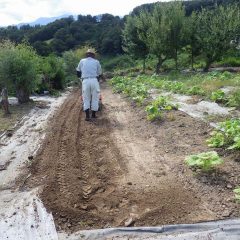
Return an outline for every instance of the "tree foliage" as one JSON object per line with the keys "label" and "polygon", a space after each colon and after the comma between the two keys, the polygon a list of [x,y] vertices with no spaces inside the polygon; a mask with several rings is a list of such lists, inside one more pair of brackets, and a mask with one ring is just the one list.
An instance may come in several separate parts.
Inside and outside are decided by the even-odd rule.
{"label": "tree foliage", "polygon": [[206,72],[209,68],[211,63],[220,59],[232,46],[231,41],[234,40],[239,33],[240,25],[240,7],[236,4],[225,6],[217,6],[212,10],[204,9],[198,14],[197,25],[197,42],[199,43],[202,53],[205,58],[206,62],[205,68]]}
{"label": "tree foliage", "polygon": [[39,76],[38,72],[39,68],[39,58],[36,53],[31,46],[24,43],[16,45],[9,41],[5,41],[0,43],[0,81],[2,86],[5,86],[15,91],[19,102],[22,103],[29,101],[29,97],[31,92],[33,91],[37,84],[39,80]]}
{"label": "tree foliage", "polygon": [[191,64],[193,69],[194,57],[201,55],[206,60],[205,70],[207,71],[210,66],[213,62],[221,59],[231,48],[236,47],[233,43],[238,43],[239,35],[240,27],[240,11],[239,4],[228,4],[221,2],[221,5],[208,3],[206,8],[201,9],[201,11],[192,12],[191,15],[187,15],[185,11],[184,2],[176,1],[165,3],[155,3],[152,12],[147,8],[143,11],[136,11],[136,15],[133,15],[127,18],[124,31],[124,43],[128,52],[133,51],[137,55],[139,40],[145,44],[149,49],[151,54],[155,55],[157,59],[156,73],[159,73],[160,68],[165,60],[170,59],[174,59],[176,69],[178,69],[178,58],[179,52],[184,51],[188,52],[191,57]]}
{"label": "tree foliage", "polygon": [[60,58],[55,56],[56,55],[51,54],[51,55],[42,58],[41,61],[40,69],[42,78],[41,79],[41,83],[39,86],[38,91],[46,90],[50,90],[50,92],[54,90],[60,90],[64,89],[65,85],[65,79],[64,64],[63,59]]}
{"label": "tree foliage", "polygon": [[146,42],[142,40],[143,38],[143,34],[146,33],[147,29],[144,29],[144,26],[138,26],[141,24],[137,23],[137,18],[132,16],[128,16],[125,25],[123,32],[123,42],[124,46],[123,47],[125,52],[134,57],[135,58],[144,60],[143,61],[143,70],[145,73],[145,62],[146,58],[149,53],[149,47],[148,47]]}
{"label": "tree foliage", "polygon": [[206,61],[206,71],[211,63],[219,59],[234,46],[231,42],[238,39],[240,34],[239,19],[239,0],[197,0],[195,1],[183,1],[161,2],[150,4],[144,4],[134,9],[130,15],[122,18],[108,14],[104,14],[96,16],[86,15],[88,16],[79,15],[76,20],[73,16],[71,16],[57,20],[44,26],[37,25],[33,27],[27,24],[20,27],[13,26],[9,26],[5,28],[0,28],[0,40],[7,39],[17,43],[28,42],[36,50],[38,54],[45,57],[53,53],[58,56],[63,56],[64,52],[74,50],[90,44],[102,55],[106,57],[123,54],[123,49],[128,54],[135,58],[142,59],[144,64],[146,58],[149,54],[155,56],[157,62],[155,71],[159,72],[162,65],[166,60],[175,60],[175,65],[178,69],[178,61],[179,53],[186,52],[189,54],[193,68],[194,59],[198,56],[203,56]]}
{"label": "tree foliage", "polygon": [[0,28],[0,40],[8,39],[19,44],[24,40],[28,41],[36,50],[39,55],[46,56],[53,53],[60,55],[64,52],[87,44],[93,45],[97,49],[99,53],[106,55],[114,55],[123,53],[122,46],[122,31],[124,23],[122,18],[108,14],[104,14],[97,16],[86,15],[88,16],[79,15],[76,21],[72,16],[71,16],[57,20],[44,26],[35,26],[25,25],[18,28],[15,26],[10,26],[6,28]]}

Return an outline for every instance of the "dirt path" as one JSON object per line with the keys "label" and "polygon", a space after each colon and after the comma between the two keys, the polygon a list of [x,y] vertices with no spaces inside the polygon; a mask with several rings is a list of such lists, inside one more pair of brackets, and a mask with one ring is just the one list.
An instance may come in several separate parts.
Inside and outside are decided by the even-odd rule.
{"label": "dirt path", "polygon": [[[184,167],[183,160],[187,154],[206,150],[205,139],[210,129],[205,123],[199,122],[183,113],[177,111],[166,117],[167,121],[155,124],[151,124],[145,120],[145,114],[132,106],[119,95],[114,95],[108,87],[102,85],[102,91],[104,98],[104,108],[98,119],[89,123],[84,121],[84,115],[81,111],[81,105],[78,91],[74,91],[55,116],[47,137],[32,167],[33,176],[28,182],[26,187],[42,186],[43,190],[41,196],[45,205],[53,214],[58,230],[75,231],[81,229],[102,228],[128,225],[141,226],[152,226],[171,223],[190,223],[217,219],[224,217],[219,212],[222,202],[229,192],[221,193],[216,186],[203,186],[203,182],[193,179],[191,172]],[[231,201],[226,207],[234,210],[235,206]],[[210,201],[209,191],[211,191],[211,196],[216,202]]]}

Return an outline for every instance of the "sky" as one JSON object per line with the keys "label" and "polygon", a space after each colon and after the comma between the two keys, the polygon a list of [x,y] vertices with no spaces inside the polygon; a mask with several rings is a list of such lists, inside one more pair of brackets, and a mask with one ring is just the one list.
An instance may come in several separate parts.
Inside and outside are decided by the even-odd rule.
{"label": "sky", "polygon": [[133,10],[133,8],[142,4],[147,3],[158,2],[153,0],[0,0],[0,26],[4,26],[13,25],[21,23],[28,23],[32,22],[41,17],[52,17],[61,16],[66,14],[73,15],[79,15],[77,14],[88,15],[86,14],[96,15],[105,13],[109,13],[114,15],[123,16],[127,14]]}

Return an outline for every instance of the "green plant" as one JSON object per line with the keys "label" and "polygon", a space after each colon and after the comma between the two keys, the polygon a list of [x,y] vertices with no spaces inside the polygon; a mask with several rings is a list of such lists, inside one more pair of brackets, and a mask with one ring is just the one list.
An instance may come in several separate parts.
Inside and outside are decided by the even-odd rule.
{"label": "green plant", "polygon": [[227,106],[239,108],[240,106],[240,90],[238,90],[236,91],[227,97],[227,102],[226,104]]}
{"label": "green plant", "polygon": [[212,170],[215,166],[223,163],[223,160],[218,156],[217,152],[213,151],[209,151],[211,152],[204,152],[199,154],[193,155],[186,157],[185,161],[188,166],[193,167],[197,167],[203,170],[204,171],[208,171]]}
{"label": "green plant", "polygon": [[240,119],[231,119],[220,123],[216,130],[211,133],[212,137],[211,138],[207,140],[208,146],[213,147],[220,147],[224,146],[228,148],[229,149],[240,149]]}
{"label": "green plant", "polygon": [[218,90],[217,90],[213,92],[212,93],[210,99],[215,102],[221,103],[225,101],[226,101],[226,97],[224,92],[220,89]]}
{"label": "green plant", "polygon": [[192,87],[186,91],[187,94],[192,95],[205,95],[205,93],[203,89],[201,87],[197,86],[194,86]]}
{"label": "green plant", "polygon": [[43,75],[43,82],[44,82],[48,83],[49,87],[48,91],[49,90],[53,89],[51,88],[58,90],[62,90],[65,86],[66,85],[65,78],[64,67],[64,63],[62,59],[54,55],[49,55],[49,56],[42,59],[41,64],[41,71]]}
{"label": "green plant", "polygon": [[128,96],[138,104],[140,105],[143,104],[143,103],[145,99],[148,95],[148,88],[145,84],[141,82],[142,80],[141,78],[131,79],[133,78],[125,77],[114,77],[111,81],[110,83],[113,87],[114,92],[123,93]]}
{"label": "green plant", "polygon": [[204,69],[207,72],[212,63],[221,59],[225,55],[227,51],[233,48],[233,44],[229,44],[231,40],[235,38],[239,31],[239,8],[238,4],[229,4],[224,6],[220,5],[212,9],[204,8],[199,12],[197,20],[197,41],[201,49],[202,55],[205,59],[206,63]]}
{"label": "green plant", "polygon": [[160,112],[158,107],[156,105],[152,104],[151,104],[146,107],[147,117],[148,120],[151,121],[158,119],[160,119],[162,117],[162,113]]}
{"label": "green plant", "polygon": [[239,67],[240,65],[240,58],[238,57],[231,56],[227,57],[217,63],[221,66],[228,67]]}
{"label": "green plant", "polygon": [[163,96],[160,96],[155,100],[150,103],[146,108],[147,115],[147,119],[151,121],[153,120],[160,119],[162,116],[162,111],[166,110],[170,111],[169,110],[177,109],[178,107],[177,105],[173,104],[168,101],[167,97]]}
{"label": "green plant", "polygon": [[223,133],[222,132],[214,131],[214,133],[213,131],[211,135],[213,136],[211,138],[207,140],[208,146],[213,147],[220,147],[224,146],[225,142],[225,138]]}
{"label": "green plant", "polygon": [[14,90],[18,99],[19,103],[24,103],[30,101],[30,96],[31,92],[35,90],[36,86],[40,79],[39,70],[39,57],[36,53],[32,47],[25,43],[20,44],[16,45],[10,41],[0,42],[0,84],[2,84],[9,88]]}
{"label": "green plant", "polygon": [[235,198],[239,203],[240,201],[240,187],[238,187],[233,190],[233,191],[235,194]]}

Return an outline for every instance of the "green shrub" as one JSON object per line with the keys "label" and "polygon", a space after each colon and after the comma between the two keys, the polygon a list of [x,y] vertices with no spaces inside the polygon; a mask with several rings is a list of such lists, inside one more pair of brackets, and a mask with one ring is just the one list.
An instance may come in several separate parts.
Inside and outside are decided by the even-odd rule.
{"label": "green shrub", "polygon": [[42,58],[42,59],[40,67],[42,75],[42,81],[39,85],[38,87],[38,91],[45,90],[49,90],[51,93],[52,89],[59,90],[63,90],[66,85],[66,81],[64,69],[64,63],[62,59],[54,55],[50,55],[47,57]]}
{"label": "green shrub", "polygon": [[1,84],[11,89],[14,89],[19,102],[22,103],[27,102],[31,99],[29,97],[32,91],[34,91],[37,85],[40,80],[39,69],[39,57],[33,49],[32,47],[25,43],[19,44],[17,45],[9,41],[5,41],[0,43],[0,80]]}
{"label": "green shrub", "polygon": [[240,57],[234,57],[230,56],[225,58],[219,62],[218,61],[218,65],[225,67],[239,67],[240,65]]}

